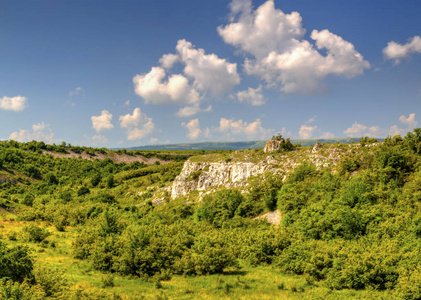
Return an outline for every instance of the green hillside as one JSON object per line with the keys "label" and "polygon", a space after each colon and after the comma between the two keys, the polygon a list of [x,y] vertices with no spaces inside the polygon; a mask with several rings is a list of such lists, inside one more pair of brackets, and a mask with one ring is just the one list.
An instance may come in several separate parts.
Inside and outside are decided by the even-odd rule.
{"label": "green hillside", "polygon": [[[55,157],[50,153],[42,154],[47,147],[54,152],[57,147],[33,142],[29,143],[1,142],[0,148],[0,299],[350,299],[419,299],[421,295],[421,209],[421,128],[403,138],[397,136],[377,144],[365,141],[357,144],[324,145],[317,151],[329,157],[339,151],[343,154],[338,162],[322,169],[310,163],[306,156],[311,148],[301,146],[275,155],[285,161],[294,158],[300,161],[286,177],[268,172],[249,179],[248,184],[232,189],[221,188],[205,195],[196,191],[177,199],[170,199],[170,186],[181,171],[186,158],[202,163],[211,157],[221,159],[223,164],[238,163],[244,158],[251,161],[269,158],[261,149],[235,151],[191,152],[165,164],[117,163],[110,159],[91,159]],[[258,216],[278,210],[282,218],[279,225],[272,225]],[[199,180],[195,171],[187,181]],[[62,151],[71,151],[62,144]],[[94,154],[96,149],[84,149]],[[178,153],[167,152],[168,157]]]}

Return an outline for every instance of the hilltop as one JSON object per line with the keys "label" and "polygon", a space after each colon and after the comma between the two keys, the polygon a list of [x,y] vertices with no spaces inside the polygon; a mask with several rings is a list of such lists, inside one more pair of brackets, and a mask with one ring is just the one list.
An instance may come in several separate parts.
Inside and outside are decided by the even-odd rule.
{"label": "hilltop", "polygon": [[[156,145],[152,145],[132,147],[126,148],[128,150],[231,150],[254,149],[259,149],[265,146],[266,141],[241,141],[237,142],[210,142],[190,143],[170,144]],[[328,143],[332,144],[339,143],[343,144],[346,143],[354,143],[358,142],[361,138],[339,138],[335,139],[294,139],[290,141],[296,145],[311,146],[317,143]],[[377,140],[381,141],[384,139],[379,139]]]}

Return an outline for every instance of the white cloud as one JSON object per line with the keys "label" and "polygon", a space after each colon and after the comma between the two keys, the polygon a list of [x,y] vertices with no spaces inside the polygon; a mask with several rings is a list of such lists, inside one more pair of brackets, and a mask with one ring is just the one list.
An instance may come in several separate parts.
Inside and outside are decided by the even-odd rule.
{"label": "white cloud", "polygon": [[178,41],[176,48],[180,60],[185,64],[184,73],[194,79],[194,85],[198,90],[205,91],[210,91],[214,96],[218,96],[232,89],[236,85],[240,84],[240,78],[237,72],[237,65],[234,63],[230,63],[214,54],[205,54],[204,48],[195,49],[193,44],[183,39]]}
{"label": "white cloud", "polygon": [[292,134],[291,131],[286,131],[288,130],[284,127],[282,127],[281,132],[280,132],[283,137],[286,138],[291,137]]}
{"label": "white cloud", "polygon": [[312,126],[302,125],[300,128],[299,133],[299,137],[303,139],[308,139],[312,137],[313,135],[317,130],[318,129],[317,126]]}
{"label": "white cloud", "polygon": [[[274,1],[270,0],[253,11],[251,5],[251,1],[240,2],[235,0],[231,5],[233,17],[230,24],[218,27],[218,31],[225,42],[237,47],[253,57],[245,59],[245,71],[250,74],[259,76],[272,86],[278,86],[284,93],[310,93],[319,92],[323,86],[323,79],[330,74],[352,77],[362,74],[365,68],[369,68],[370,64],[364,60],[361,54],[356,51],[353,45],[326,29],[321,31],[313,30],[311,34],[311,39],[315,40],[315,47],[308,41],[304,39],[305,30],[302,26],[302,19],[298,11],[287,14],[275,8]],[[325,49],[327,53],[324,57],[317,49]]]}
{"label": "white cloud", "polygon": [[240,137],[265,139],[270,137],[274,131],[273,129],[267,129],[263,127],[260,119],[257,119],[253,122],[249,123],[242,120],[239,120],[222,118],[221,117],[219,127],[216,128],[216,131],[221,132],[227,138],[236,138]]}
{"label": "white cloud", "polygon": [[[214,96],[218,96],[230,90],[236,85],[240,83],[240,78],[237,72],[237,65],[234,63],[230,63],[214,54],[206,54],[204,49],[196,49],[193,44],[183,39],[178,41],[176,48],[176,54],[164,54],[159,61],[161,66],[152,68],[150,72],[134,76],[133,80],[136,94],[144,98],[146,103],[159,104],[197,104],[202,100],[205,94],[209,92]],[[167,73],[177,61],[184,65],[183,74],[176,74],[168,75]]]}
{"label": "white cloud", "polygon": [[174,54],[171,53],[163,55],[160,59],[159,62],[163,68],[170,69],[172,68],[175,63],[179,61],[179,56],[175,54]]}
{"label": "white cloud", "polygon": [[387,46],[383,49],[383,52],[386,58],[390,59],[395,61],[395,63],[399,63],[401,59],[408,57],[410,54],[415,53],[421,53],[421,37],[419,36],[413,36],[409,41],[409,42],[403,45],[395,42],[393,41],[389,42]]}
{"label": "white cloud", "polygon": [[103,130],[108,130],[114,128],[114,126],[111,122],[112,118],[112,114],[107,111],[108,110],[103,110],[100,116],[92,116],[91,118],[93,126],[94,129],[98,132],[102,131]]}
{"label": "white cloud", "polygon": [[121,128],[127,129],[127,140],[134,140],[143,138],[153,132],[155,125],[152,121],[152,118],[147,117],[147,115],[141,112],[140,108],[135,108],[132,115],[128,114],[119,117],[120,123]]}
{"label": "white cloud", "polygon": [[202,134],[202,130],[198,127],[200,126],[198,118],[190,120],[188,123],[184,123],[184,121],[181,125],[186,128],[187,128],[187,132],[186,137],[187,137],[192,140],[198,139],[201,134]]}
{"label": "white cloud", "polygon": [[168,104],[172,103],[181,104],[192,104],[200,101],[199,93],[190,85],[188,79],[184,76],[180,74],[170,75],[167,81],[162,81],[166,78],[166,73],[164,69],[160,67],[153,67],[149,73],[134,76],[133,80],[135,87],[135,93],[145,99],[145,103],[160,104]]}
{"label": "white cloud", "polygon": [[126,107],[130,106],[130,100],[126,100],[123,106]]}
{"label": "white cloud", "polygon": [[407,128],[401,128],[397,125],[393,125],[388,128],[382,128],[378,126],[373,126],[369,127],[363,124],[356,122],[350,127],[345,130],[344,132],[347,136],[352,137],[361,137],[365,136],[376,137],[384,137],[388,135],[392,136],[397,135],[401,135],[401,136],[405,135],[408,131],[412,131],[416,127],[417,123],[415,119],[415,113],[410,113],[407,118],[403,115],[399,117],[399,121],[403,124],[407,125]]}
{"label": "white cloud", "polygon": [[385,130],[381,128],[378,126],[373,126],[369,127],[363,124],[357,123],[359,122],[354,122],[351,127],[347,128],[344,132],[348,137],[361,137],[365,136],[374,137],[378,137],[382,135]]}
{"label": "white cloud", "polygon": [[200,129],[200,124],[198,118],[190,120],[188,123],[182,123],[181,125],[186,128],[187,128],[187,132],[186,137],[187,137],[192,140],[195,140],[199,138],[208,138],[212,136],[212,135],[209,128],[207,128],[203,130]]}
{"label": "white cloud", "polygon": [[150,137],[149,143],[154,144],[156,144],[158,142],[158,138],[152,137],[151,139]]}
{"label": "white cloud", "polygon": [[317,138],[328,139],[333,138],[334,134],[330,132],[324,132],[319,129],[315,124],[315,126],[305,125],[311,123],[315,121],[316,117],[316,116],[311,117],[306,123],[301,126],[299,132],[299,137],[303,139]]}
{"label": "white cloud", "polygon": [[9,137],[10,140],[15,140],[21,142],[28,142],[34,140],[39,141],[43,141],[50,144],[54,143],[58,143],[59,141],[55,139],[54,134],[50,128],[50,124],[47,124],[43,122],[40,123],[32,125],[32,131],[28,130],[22,130],[11,133]]}
{"label": "white cloud", "polygon": [[314,116],[310,118],[310,119],[306,121],[307,124],[311,124],[311,123],[315,122],[315,121],[317,117],[315,114]]}
{"label": "white cloud", "polygon": [[191,106],[186,106],[182,108],[181,107],[175,115],[175,116],[180,117],[189,117],[196,114],[200,112],[211,112],[212,110],[212,106],[209,106],[205,109],[201,109],[198,104],[196,104]]}
{"label": "white cloud", "polygon": [[266,101],[263,95],[261,94],[262,90],[262,86],[260,84],[259,86],[256,90],[250,87],[246,90],[240,91],[236,94],[239,101],[251,104],[253,106],[260,106],[266,103]]}
{"label": "white cloud", "polygon": [[2,98],[0,98],[0,109],[14,111],[18,112],[24,110],[27,106],[27,98],[19,95],[20,96],[10,97],[5,96]]}
{"label": "white cloud", "polygon": [[413,130],[417,125],[417,121],[415,119],[415,113],[412,113],[408,115],[408,118],[405,117],[405,115],[400,116],[399,121],[400,119],[400,122],[407,125],[408,126],[408,130]]}
{"label": "white cloud", "polygon": [[69,96],[75,96],[80,95],[84,91],[82,87],[77,87],[76,89],[69,92]]}

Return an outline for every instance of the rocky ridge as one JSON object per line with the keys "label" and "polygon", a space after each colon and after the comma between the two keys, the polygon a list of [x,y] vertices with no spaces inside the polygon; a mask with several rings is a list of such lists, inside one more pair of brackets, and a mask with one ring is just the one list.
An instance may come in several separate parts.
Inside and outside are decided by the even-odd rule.
{"label": "rocky ridge", "polygon": [[[261,154],[261,160],[257,162],[243,161],[234,161],[207,162],[205,156],[202,161],[197,162],[190,159],[186,161],[181,172],[175,179],[171,188],[171,197],[174,199],[185,195],[193,191],[205,191],[213,187],[240,187],[246,185],[248,177],[259,175],[265,172],[270,172],[277,173],[285,178],[287,173],[291,172],[295,167],[299,165],[305,160],[316,165],[320,169],[336,165],[339,161],[344,153],[351,150],[336,147],[329,145],[326,149],[323,144],[318,143],[313,148],[301,149],[274,155]],[[242,151],[235,151],[234,154],[238,153]],[[242,150],[246,152],[251,150]]]}

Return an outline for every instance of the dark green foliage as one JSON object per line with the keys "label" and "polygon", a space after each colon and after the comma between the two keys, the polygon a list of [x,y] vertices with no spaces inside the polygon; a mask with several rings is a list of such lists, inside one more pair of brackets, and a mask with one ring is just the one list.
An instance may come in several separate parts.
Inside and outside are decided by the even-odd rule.
{"label": "dark green foliage", "polygon": [[91,178],[91,183],[93,187],[95,187],[100,183],[102,178],[101,177],[100,173],[95,173]]}
{"label": "dark green foliage", "polygon": [[30,255],[30,251],[28,247],[19,246],[8,248],[0,240],[0,279],[4,278],[8,278],[14,281],[22,282],[26,278],[32,278],[33,260]]}
{"label": "dark green foliage", "polygon": [[93,200],[99,202],[106,203],[110,204],[117,203],[117,202],[116,198],[112,195],[105,193],[100,193],[95,197],[94,196]]}
{"label": "dark green foliage", "polygon": [[82,196],[90,193],[90,192],[89,188],[88,188],[84,186],[80,187],[77,191],[77,195],[79,196]]}
{"label": "dark green foliage", "polygon": [[107,178],[106,182],[107,188],[113,188],[114,186],[114,177],[113,175],[109,175]]}
{"label": "dark green foliage", "polygon": [[305,162],[295,168],[293,172],[289,175],[288,180],[289,183],[293,183],[299,181],[303,181],[309,176],[313,176],[317,173],[315,165],[307,162]]}
{"label": "dark green foliage", "polygon": [[369,145],[375,143],[376,143],[379,141],[375,138],[370,138],[366,136],[367,137],[362,137],[359,142],[361,146]]}
{"label": "dark green foliage", "polygon": [[45,179],[47,183],[47,184],[52,185],[58,184],[58,180],[56,176],[55,177],[54,173],[50,172],[48,174],[47,172]]}
{"label": "dark green foliage", "polygon": [[41,242],[46,238],[52,234],[47,230],[49,229],[39,227],[35,225],[31,224],[23,229],[23,232],[26,233],[28,240],[28,241],[33,242],[37,242],[37,243]]}
{"label": "dark green foliage", "polygon": [[24,174],[27,175],[29,177],[36,179],[41,179],[41,174],[38,168],[32,165],[30,165],[25,169]]}
{"label": "dark green foliage", "polygon": [[208,195],[203,198],[202,205],[198,209],[196,213],[196,219],[199,221],[207,221],[217,227],[221,227],[224,223],[233,218],[237,209],[244,199],[240,192],[232,190],[223,190],[218,192],[217,192],[211,196]]}

